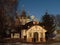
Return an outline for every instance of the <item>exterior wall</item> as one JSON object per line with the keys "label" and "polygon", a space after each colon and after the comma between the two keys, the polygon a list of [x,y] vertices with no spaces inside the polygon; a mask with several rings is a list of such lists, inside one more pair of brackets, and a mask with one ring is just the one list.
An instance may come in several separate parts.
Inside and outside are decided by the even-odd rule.
{"label": "exterior wall", "polygon": [[[26,31],[27,30],[22,30],[21,33],[21,35],[22,33],[21,38],[24,39],[24,36],[28,36],[26,38],[27,40],[25,41],[29,42],[33,42],[32,41],[34,37],[34,33],[37,32],[38,34],[38,40],[36,42],[46,42],[45,38],[45,34],[46,30],[41,27],[36,25],[36,26],[31,27],[31,28]],[[41,40],[42,37],[42,41]]]}
{"label": "exterior wall", "polygon": [[[41,42],[41,33],[43,33],[42,36],[42,41],[45,42],[46,41],[45,38],[45,34],[46,30],[39,26],[33,26],[33,27],[29,29],[26,33],[27,33],[27,41],[28,39],[27,43],[30,39],[32,42],[32,38],[35,38],[33,37],[35,32],[39,33],[38,34],[38,41],[36,42]],[[31,32],[31,37],[30,35]]]}
{"label": "exterior wall", "polygon": [[25,19],[27,20],[26,23],[30,22],[30,19]]}
{"label": "exterior wall", "polygon": [[21,24],[24,25],[25,25],[25,19],[20,19]]}
{"label": "exterior wall", "polygon": [[[32,32],[30,37],[30,35],[29,33],[30,33],[29,31],[27,34],[27,42],[32,42],[32,39],[35,37],[33,37],[35,32]],[[36,42],[40,42],[41,40],[40,41],[41,36],[40,32],[36,32],[38,33],[38,41]]]}
{"label": "exterior wall", "polygon": [[[45,37],[45,32],[42,36],[44,37],[41,38],[41,33],[38,32],[38,41],[36,42],[41,42],[41,40],[42,38],[42,42],[46,42]],[[33,38],[34,35],[34,31],[31,36],[31,38],[29,33],[27,36],[27,42],[32,42],[32,40],[34,37]]]}
{"label": "exterior wall", "polygon": [[25,18],[20,18],[20,23],[21,21],[22,25],[24,25],[29,22],[30,22],[30,19],[27,18],[23,19]]}
{"label": "exterior wall", "polygon": [[22,30],[21,33],[21,37],[23,40],[24,36],[26,36],[26,30]]}
{"label": "exterior wall", "polygon": [[20,34],[18,33],[14,33],[14,36],[13,33],[11,33],[11,38],[20,38]]}
{"label": "exterior wall", "polygon": [[30,36],[28,39],[27,37],[27,42],[32,42],[32,38]]}
{"label": "exterior wall", "polygon": [[13,34],[11,32],[11,38],[14,38]]}

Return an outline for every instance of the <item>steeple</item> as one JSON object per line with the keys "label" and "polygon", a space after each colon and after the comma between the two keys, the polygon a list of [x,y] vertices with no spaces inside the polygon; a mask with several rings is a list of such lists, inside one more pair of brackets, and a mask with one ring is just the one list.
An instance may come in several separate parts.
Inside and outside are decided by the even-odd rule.
{"label": "steeple", "polygon": [[28,11],[28,17],[30,20],[30,11]]}
{"label": "steeple", "polygon": [[22,10],[21,17],[26,17],[26,13],[24,8],[24,4],[22,7]]}

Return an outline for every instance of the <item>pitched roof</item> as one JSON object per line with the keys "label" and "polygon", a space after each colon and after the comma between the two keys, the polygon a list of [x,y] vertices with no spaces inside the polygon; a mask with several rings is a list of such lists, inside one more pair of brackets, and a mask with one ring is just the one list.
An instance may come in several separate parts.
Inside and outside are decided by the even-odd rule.
{"label": "pitched roof", "polygon": [[32,26],[39,25],[40,27],[40,23],[36,24],[38,23],[34,24],[34,21],[30,21],[32,22],[27,23],[21,27],[23,28],[21,29],[28,29],[32,27]]}

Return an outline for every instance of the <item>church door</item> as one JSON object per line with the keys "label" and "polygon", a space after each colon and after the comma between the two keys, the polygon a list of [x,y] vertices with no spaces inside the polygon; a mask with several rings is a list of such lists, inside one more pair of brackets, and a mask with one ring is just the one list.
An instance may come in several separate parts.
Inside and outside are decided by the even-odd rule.
{"label": "church door", "polygon": [[33,42],[37,42],[38,40],[38,33],[36,32],[34,32],[33,37]]}
{"label": "church door", "polygon": [[26,38],[28,37],[24,36],[24,41],[25,43],[27,39]]}

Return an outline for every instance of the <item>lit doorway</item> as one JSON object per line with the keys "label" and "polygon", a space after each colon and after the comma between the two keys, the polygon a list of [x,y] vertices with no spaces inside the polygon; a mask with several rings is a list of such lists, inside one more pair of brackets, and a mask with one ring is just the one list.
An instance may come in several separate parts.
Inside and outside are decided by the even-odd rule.
{"label": "lit doorway", "polygon": [[33,37],[33,42],[37,42],[38,40],[38,32],[34,32]]}

